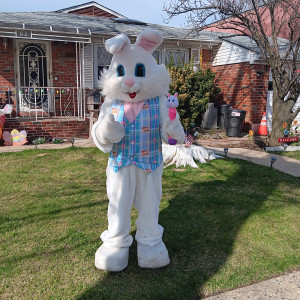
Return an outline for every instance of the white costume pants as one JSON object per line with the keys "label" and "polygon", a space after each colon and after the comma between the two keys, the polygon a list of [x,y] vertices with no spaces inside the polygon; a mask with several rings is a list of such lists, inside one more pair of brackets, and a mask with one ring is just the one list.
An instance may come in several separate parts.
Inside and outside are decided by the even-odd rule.
{"label": "white costume pants", "polygon": [[154,246],[162,241],[163,229],[158,223],[159,209],[162,193],[162,183],[161,183],[163,168],[163,162],[154,172],[149,175],[142,169],[133,165],[122,167],[116,174],[109,165],[106,170],[107,180],[107,192],[109,200],[108,213],[108,230],[104,231],[100,236],[106,247],[116,248],[127,247],[131,245],[133,240],[132,236],[129,234],[131,229],[131,212],[133,203],[138,212],[138,218],[136,222],[137,230],[135,238],[139,243],[150,246]]}

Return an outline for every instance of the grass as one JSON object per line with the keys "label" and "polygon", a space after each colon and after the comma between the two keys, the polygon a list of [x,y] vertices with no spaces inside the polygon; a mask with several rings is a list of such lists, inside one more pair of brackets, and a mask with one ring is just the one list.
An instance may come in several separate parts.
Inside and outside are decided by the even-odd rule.
{"label": "grass", "polygon": [[[0,163],[2,167],[0,205],[0,299],[170,299],[193,299],[221,292],[300,268],[299,245],[299,208],[300,190],[299,179],[270,168],[256,165],[246,161],[230,159],[216,160],[207,164],[199,165],[199,169],[188,168],[181,172],[175,172],[172,167],[165,169],[163,177],[163,196],[160,215],[160,224],[165,228],[164,239],[169,251],[171,262],[169,266],[156,270],[140,269],[137,264],[135,241],[130,250],[129,268],[120,273],[108,273],[94,268],[94,253],[100,245],[99,235],[107,226],[107,201],[105,183],[105,170],[108,157],[95,148],[74,148],[59,150],[35,150],[0,154]],[[133,209],[132,218],[132,235],[136,229],[134,223],[137,216]]]}
{"label": "grass", "polygon": [[281,152],[275,151],[277,152],[272,152],[272,153],[287,157],[289,157],[295,159],[300,160],[300,151],[286,151],[288,152],[280,151]]}

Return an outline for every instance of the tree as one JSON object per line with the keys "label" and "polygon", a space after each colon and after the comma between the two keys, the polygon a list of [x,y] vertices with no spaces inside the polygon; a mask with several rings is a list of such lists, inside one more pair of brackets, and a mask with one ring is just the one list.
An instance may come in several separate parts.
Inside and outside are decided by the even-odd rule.
{"label": "tree", "polygon": [[220,90],[215,79],[215,74],[209,66],[195,70],[194,67],[193,59],[183,67],[168,66],[171,80],[170,89],[170,94],[178,93],[179,106],[177,110],[180,116],[181,121],[184,126],[184,128],[190,130],[196,127],[200,127],[203,116],[207,108],[209,102],[215,102],[220,95],[221,90]]}
{"label": "tree", "polygon": [[[190,0],[173,0],[164,8],[169,18],[182,14],[187,14],[187,25],[194,31],[198,32],[212,26],[211,21],[216,21],[213,25],[217,30],[222,31],[226,30],[234,35],[240,35],[247,36],[255,42],[261,53],[262,58],[268,63],[271,69],[273,81],[273,106],[272,129],[269,142],[270,145],[276,145],[278,137],[282,137],[282,124],[286,122],[289,127],[300,111],[299,107],[294,113],[292,110],[300,94],[300,73],[296,71],[300,69],[300,10],[298,0]],[[284,36],[286,40],[279,40],[278,36]]]}

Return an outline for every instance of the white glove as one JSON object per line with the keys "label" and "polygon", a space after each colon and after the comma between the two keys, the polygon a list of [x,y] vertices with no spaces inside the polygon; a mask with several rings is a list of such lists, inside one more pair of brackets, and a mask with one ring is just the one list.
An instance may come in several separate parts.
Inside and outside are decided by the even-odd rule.
{"label": "white glove", "polygon": [[177,143],[180,144],[184,143],[185,139],[185,135],[184,130],[179,120],[176,119],[168,122],[165,129],[168,135],[172,137],[173,139],[177,140]]}
{"label": "white glove", "polygon": [[120,122],[115,121],[114,116],[111,114],[107,114],[109,115],[105,115],[103,119],[100,124],[99,124],[95,130],[95,135],[98,141],[102,144],[109,144],[116,143],[120,142],[125,135],[125,130],[123,126]]}

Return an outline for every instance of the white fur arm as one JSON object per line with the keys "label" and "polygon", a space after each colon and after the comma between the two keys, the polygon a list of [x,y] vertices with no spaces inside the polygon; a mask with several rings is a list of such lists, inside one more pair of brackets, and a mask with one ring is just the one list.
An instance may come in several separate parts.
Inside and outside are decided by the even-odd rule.
{"label": "white fur arm", "polygon": [[93,140],[95,144],[99,149],[105,153],[110,152],[113,146],[113,143],[117,143],[121,141],[125,134],[124,127],[118,122],[116,122],[110,110],[111,106],[111,103],[105,101],[102,106],[99,117],[97,122],[93,125],[91,133]]}
{"label": "white fur arm", "polygon": [[180,122],[178,113],[176,113],[176,117],[175,119],[171,121],[169,117],[168,109],[166,105],[166,97],[160,97],[160,115],[161,121],[160,119],[161,127],[161,134],[162,138],[165,143],[168,143],[168,136],[170,136],[174,139],[177,140],[177,143],[180,144],[184,143],[185,137],[185,135],[183,127]]}

